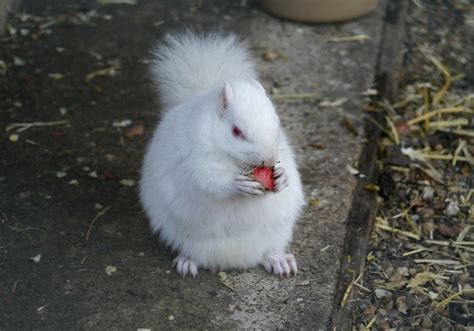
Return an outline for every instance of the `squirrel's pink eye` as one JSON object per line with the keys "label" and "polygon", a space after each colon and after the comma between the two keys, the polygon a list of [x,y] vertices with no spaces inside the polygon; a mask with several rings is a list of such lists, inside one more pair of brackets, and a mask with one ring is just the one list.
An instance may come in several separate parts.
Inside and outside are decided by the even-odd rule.
{"label": "squirrel's pink eye", "polygon": [[242,132],[237,126],[233,126],[232,128],[232,132],[234,136],[239,138],[241,139],[245,139],[245,137]]}

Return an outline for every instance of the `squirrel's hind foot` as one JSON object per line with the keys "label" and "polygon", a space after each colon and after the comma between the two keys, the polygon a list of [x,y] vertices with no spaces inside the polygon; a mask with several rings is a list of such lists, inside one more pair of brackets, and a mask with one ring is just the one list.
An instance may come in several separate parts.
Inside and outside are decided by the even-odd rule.
{"label": "squirrel's hind foot", "polygon": [[174,259],[173,263],[173,267],[176,267],[176,271],[183,277],[184,277],[188,274],[192,275],[195,279],[198,273],[198,267],[196,263],[188,257],[180,255]]}
{"label": "squirrel's hind foot", "polygon": [[288,278],[291,274],[296,275],[297,271],[297,267],[296,260],[293,254],[269,254],[263,260],[262,264],[268,272],[276,274],[280,276],[284,275]]}

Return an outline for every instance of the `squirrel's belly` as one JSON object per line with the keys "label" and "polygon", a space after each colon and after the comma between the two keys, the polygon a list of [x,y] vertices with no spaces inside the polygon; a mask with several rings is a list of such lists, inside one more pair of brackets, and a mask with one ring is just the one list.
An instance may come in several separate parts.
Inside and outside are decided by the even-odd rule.
{"label": "squirrel's belly", "polygon": [[174,238],[176,247],[181,254],[188,256],[201,266],[209,269],[249,268],[261,263],[264,255],[273,252],[283,252],[291,241],[294,223],[299,215],[302,202],[295,201],[290,197],[283,204],[284,194],[280,197],[274,196],[269,199],[254,201],[250,200],[223,206],[215,206],[217,211],[207,215],[194,214],[193,222],[182,229],[180,238]]}

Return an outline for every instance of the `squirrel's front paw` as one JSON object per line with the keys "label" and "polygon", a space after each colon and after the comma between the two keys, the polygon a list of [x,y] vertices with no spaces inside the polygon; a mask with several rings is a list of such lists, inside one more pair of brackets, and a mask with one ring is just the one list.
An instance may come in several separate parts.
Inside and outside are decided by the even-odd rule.
{"label": "squirrel's front paw", "polygon": [[177,266],[176,267],[177,272],[184,278],[187,274],[191,274],[194,278],[196,277],[198,273],[198,269],[197,265],[194,261],[187,257],[180,255],[174,259],[173,263],[173,267]]}
{"label": "squirrel's front paw", "polygon": [[245,196],[250,196],[261,195],[265,194],[265,190],[262,185],[258,182],[244,175],[238,175],[235,179],[235,181],[237,192]]}
{"label": "squirrel's front paw", "polygon": [[280,167],[274,169],[273,176],[275,184],[275,186],[274,193],[278,193],[284,189],[288,186],[288,176],[284,168]]}

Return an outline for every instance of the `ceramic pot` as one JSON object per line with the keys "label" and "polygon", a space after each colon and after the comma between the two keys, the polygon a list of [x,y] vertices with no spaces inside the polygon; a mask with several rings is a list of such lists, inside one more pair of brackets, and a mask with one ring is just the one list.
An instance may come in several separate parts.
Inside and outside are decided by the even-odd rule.
{"label": "ceramic pot", "polygon": [[262,8],[273,15],[291,20],[312,23],[310,22],[318,23],[339,22],[353,19],[364,15],[375,9],[378,4],[379,0],[257,0]]}

